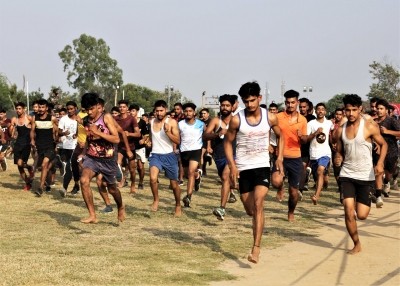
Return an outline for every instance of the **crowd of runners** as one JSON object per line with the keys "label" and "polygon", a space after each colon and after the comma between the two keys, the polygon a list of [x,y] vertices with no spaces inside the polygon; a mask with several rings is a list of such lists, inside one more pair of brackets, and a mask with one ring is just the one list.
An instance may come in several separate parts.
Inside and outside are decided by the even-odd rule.
{"label": "crowd of runners", "polygon": [[[379,208],[383,207],[383,197],[388,197],[391,189],[397,190],[398,162],[398,138],[400,134],[400,122],[393,112],[393,108],[385,99],[371,98],[369,112],[364,112],[361,98],[354,94],[344,95],[343,105],[328,116],[326,105],[320,102],[315,105],[307,98],[299,98],[299,93],[293,90],[285,91],[284,110],[278,110],[279,105],[272,103],[268,106],[263,105],[258,82],[247,82],[241,86],[238,94],[245,107],[239,107],[238,95],[223,94],[219,98],[219,113],[212,119],[208,109],[204,108],[199,111],[194,103],[176,103],[171,111],[164,100],[155,101],[152,112],[142,114],[138,105],[122,100],[107,113],[103,99],[97,93],[85,93],[79,103],[70,100],[62,107],[54,108],[45,98],[32,103],[32,114],[27,114],[25,103],[15,103],[16,116],[10,119],[6,115],[6,110],[0,108],[0,166],[3,171],[7,171],[7,165],[12,155],[23,183],[21,187],[39,197],[53,189],[58,169],[62,179],[62,187],[59,191],[62,197],[76,195],[81,192],[90,216],[82,219],[82,223],[96,223],[97,219],[90,182],[95,178],[98,189],[105,204],[104,213],[113,212],[109,194],[114,198],[117,208],[118,220],[122,222],[125,218],[125,208],[119,188],[127,186],[132,194],[142,190],[148,184],[153,194],[152,211],[157,211],[159,203],[159,176],[162,171],[169,180],[175,202],[175,216],[182,216],[182,207],[189,208],[195,198],[194,193],[200,189],[202,179],[207,173],[207,166],[214,162],[221,182],[220,201],[212,211],[218,220],[225,220],[227,204],[236,202],[238,192],[246,213],[253,218],[253,246],[247,260],[258,263],[264,223],[264,201],[270,186],[277,189],[276,198],[282,202],[287,188],[288,200],[288,221],[293,223],[296,206],[313,180],[315,190],[310,199],[315,206],[323,197],[323,192],[327,187],[330,166],[338,185],[338,198],[344,207],[346,227],[355,247],[348,252],[353,254],[362,250],[357,231],[356,219],[367,219],[372,202]],[[31,188],[34,178],[38,181],[37,188]]]}

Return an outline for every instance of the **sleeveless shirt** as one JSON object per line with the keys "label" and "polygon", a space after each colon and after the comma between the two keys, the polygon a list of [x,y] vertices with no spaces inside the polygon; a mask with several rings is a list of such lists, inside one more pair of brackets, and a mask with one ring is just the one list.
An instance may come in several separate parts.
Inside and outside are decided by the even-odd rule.
{"label": "sleeveless shirt", "polygon": [[17,131],[17,135],[18,133],[15,143],[15,148],[24,147],[30,145],[30,134],[31,128],[30,128],[26,126],[30,124],[29,123],[27,119],[27,115],[25,115],[24,119],[24,123],[21,125],[18,124],[18,118],[17,121],[16,127]]}
{"label": "sleeveless shirt", "polygon": [[344,124],[342,132],[342,139],[344,151],[344,159],[342,167],[340,173],[340,177],[345,177],[365,181],[371,181],[375,180],[375,178],[372,160],[372,143],[365,140],[364,134],[364,130],[365,120],[361,118],[357,133],[354,139],[347,139],[345,131],[347,127],[347,122]]}
{"label": "sleeveless shirt", "polygon": [[[86,154],[92,157],[104,159],[114,159],[114,144],[100,137],[92,135],[87,136],[88,148]],[[94,122],[89,122],[89,116],[85,117],[83,121],[86,130],[89,134],[89,128],[92,124],[96,125],[101,132],[107,134],[111,134],[107,126],[104,121],[104,113]]]}
{"label": "sleeveless shirt", "polygon": [[1,124],[2,132],[3,130],[4,136],[6,141],[9,142],[11,138],[10,137],[9,131],[9,127],[11,123],[11,120],[8,118],[6,118]]}
{"label": "sleeveless shirt", "polygon": [[[173,143],[166,134],[163,127],[161,125],[161,129],[159,131],[155,131],[153,125],[154,127],[154,122],[155,118],[150,121],[150,129],[152,141],[152,152],[150,153],[159,154],[165,154],[172,153],[173,151]],[[167,118],[165,122],[167,124],[170,118]]]}
{"label": "sleeveless shirt", "polygon": [[40,118],[40,115],[36,114],[35,117],[35,131],[36,135],[35,137],[36,145],[37,149],[41,150],[54,149],[54,145],[53,128],[52,116],[49,114],[43,119]]}
{"label": "sleeveless shirt", "polygon": [[270,167],[269,161],[269,153],[268,149],[269,145],[269,132],[271,128],[268,121],[267,111],[261,107],[261,117],[259,122],[255,125],[250,125],[247,121],[245,114],[246,110],[242,110],[238,113],[239,119],[239,128],[236,137],[236,164],[239,171],[252,169],[266,167]]}

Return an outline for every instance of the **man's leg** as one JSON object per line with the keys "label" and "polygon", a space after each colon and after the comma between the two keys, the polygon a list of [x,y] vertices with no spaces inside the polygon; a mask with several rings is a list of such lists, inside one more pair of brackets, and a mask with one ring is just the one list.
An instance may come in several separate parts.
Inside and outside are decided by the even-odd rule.
{"label": "man's leg", "polygon": [[253,245],[251,254],[248,256],[248,260],[253,263],[258,263],[260,251],[260,246],[264,225],[264,201],[268,191],[268,187],[257,185],[259,186],[255,186],[254,191],[242,194],[241,199],[247,214],[253,218]]}
{"label": "man's leg", "polygon": [[116,185],[116,183],[112,184],[107,184],[107,187],[109,192],[113,197],[116,203],[118,210],[118,220],[119,222],[123,222],[124,221],[126,217],[125,212],[125,207],[123,204],[122,197],[120,192]]}
{"label": "man's leg", "polygon": [[150,169],[150,186],[153,196],[153,203],[151,207],[152,212],[153,211],[157,211],[158,209],[159,200],[158,187],[158,179],[159,171],[158,167],[154,166],[151,166]]}
{"label": "man's leg", "polygon": [[175,180],[170,180],[170,184],[172,187],[174,195],[175,201],[175,211],[174,216],[176,217],[180,217],[182,213],[181,205],[180,201],[181,199],[181,188],[180,190],[179,182]]}
{"label": "man's leg", "polygon": [[299,190],[298,188],[293,186],[289,186],[289,191],[288,210],[288,220],[289,222],[293,222],[294,220],[294,212],[297,205],[298,199],[298,194]]}
{"label": "man's leg", "polygon": [[90,187],[90,183],[91,179],[95,176],[95,174],[92,170],[88,168],[84,168],[80,179],[81,187],[83,198],[88,209],[89,213],[89,217],[87,218],[81,219],[81,222],[86,223],[95,223],[99,222],[97,220],[94,206],[93,195],[92,191]]}
{"label": "man's leg", "polygon": [[[344,198],[343,202],[345,214],[345,222],[347,230],[354,244],[354,248],[348,251],[349,254],[355,254],[361,251],[361,244],[359,239],[356,220],[355,205],[355,198]],[[357,212],[357,217],[360,219],[364,219],[368,216],[369,210],[368,206],[357,203],[357,209],[360,213]]]}
{"label": "man's leg", "polygon": [[[131,194],[135,194],[136,192],[135,180],[136,174],[136,162],[135,157],[128,159],[128,170],[129,168],[131,182],[130,191]],[[135,155],[134,151],[133,150],[134,155]]]}
{"label": "man's leg", "polygon": [[317,180],[316,185],[316,189],[315,193],[311,198],[314,205],[317,205],[319,199],[321,194],[324,183],[324,179],[325,175],[324,176],[325,168],[325,167],[321,165],[318,165],[316,173]]}
{"label": "man's leg", "polygon": [[199,163],[196,161],[191,160],[189,161],[189,165],[187,168],[187,177],[188,181],[187,186],[187,196],[188,196],[190,200],[193,192],[195,182],[195,178],[199,175],[197,171]]}
{"label": "man's leg", "polygon": [[228,199],[230,192],[231,187],[230,182],[230,170],[227,164],[225,166],[220,177],[221,179],[222,184],[221,189],[220,207],[218,207],[213,210],[213,214],[220,220],[224,220],[225,213],[225,209]]}
{"label": "man's leg", "polygon": [[137,162],[137,168],[139,176],[139,182],[138,187],[139,189],[143,189],[143,184],[145,173],[144,163],[143,163],[141,159],[138,159]]}

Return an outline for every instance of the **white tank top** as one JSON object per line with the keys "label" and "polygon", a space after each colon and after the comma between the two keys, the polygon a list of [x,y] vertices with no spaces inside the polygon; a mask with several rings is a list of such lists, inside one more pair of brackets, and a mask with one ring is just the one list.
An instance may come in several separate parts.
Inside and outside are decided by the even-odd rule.
{"label": "white tank top", "polygon": [[343,164],[340,173],[340,177],[344,177],[351,178],[364,181],[371,181],[375,180],[375,178],[372,160],[372,143],[365,140],[364,135],[364,130],[365,120],[361,118],[359,127],[357,133],[356,137],[353,139],[347,139],[345,131],[347,127],[347,122],[344,124],[342,132],[342,138],[344,153],[345,154]]}
{"label": "white tank top", "polygon": [[268,149],[269,145],[269,135],[270,127],[266,109],[260,108],[261,112],[261,118],[259,123],[255,125],[249,125],[245,116],[245,110],[241,110],[238,114],[240,122],[239,123],[239,128],[236,137],[236,164],[239,171],[265,167],[270,167],[269,161],[269,153]]}
{"label": "white tank top", "polygon": [[[172,153],[173,151],[173,143],[166,134],[162,125],[160,131],[155,131],[153,128],[154,120],[156,119],[154,119],[150,121],[151,129],[150,127],[152,142],[152,152],[150,153],[161,154],[165,154]],[[170,118],[166,118],[165,123],[169,123],[168,122]]]}

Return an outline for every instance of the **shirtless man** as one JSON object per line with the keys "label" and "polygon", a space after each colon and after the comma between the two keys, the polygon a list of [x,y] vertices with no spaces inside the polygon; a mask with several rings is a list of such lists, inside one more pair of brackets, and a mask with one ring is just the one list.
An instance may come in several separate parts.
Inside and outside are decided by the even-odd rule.
{"label": "shirtless man", "polygon": [[[365,119],[362,115],[362,100],[358,95],[352,94],[348,94],[342,99],[345,106],[345,114],[348,121],[339,127],[335,133],[336,140],[336,151],[334,161],[335,166],[343,165],[340,172],[339,181],[343,195],[343,202],[345,214],[345,222],[347,230],[355,246],[347,253],[355,254],[361,251],[361,245],[358,234],[357,228],[356,217],[361,220],[365,220],[368,216],[370,210],[371,202],[370,192],[374,189],[375,183],[375,175],[383,174],[384,168],[384,162],[387,151],[387,145],[380,133],[379,127],[372,121]],[[374,170],[372,159],[372,139],[380,148],[380,154]]]}

